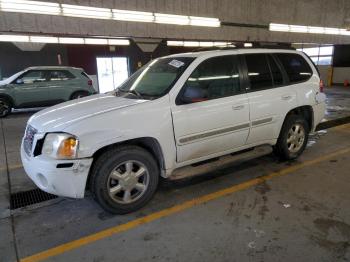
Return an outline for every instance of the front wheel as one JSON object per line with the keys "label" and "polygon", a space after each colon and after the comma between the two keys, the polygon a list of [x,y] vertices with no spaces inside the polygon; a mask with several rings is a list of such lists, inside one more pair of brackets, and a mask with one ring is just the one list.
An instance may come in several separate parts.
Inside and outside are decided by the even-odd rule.
{"label": "front wheel", "polygon": [[280,157],[285,160],[290,160],[295,159],[301,155],[305,148],[308,140],[309,128],[308,124],[304,118],[300,116],[296,115],[288,116],[284,123],[279,137],[277,143],[274,148],[274,152]]}
{"label": "front wheel", "polygon": [[3,117],[5,117],[11,113],[11,104],[8,100],[4,98],[0,98],[0,118]]}
{"label": "front wheel", "polygon": [[111,150],[106,152],[98,158],[93,168],[90,187],[98,203],[107,211],[116,214],[124,214],[132,212],[144,206],[153,196],[157,188],[159,177],[159,171],[158,166],[152,155],[142,148],[134,146],[123,146],[123,147]]}
{"label": "front wheel", "polygon": [[70,99],[72,100],[88,96],[90,94],[87,92],[83,91],[79,91],[77,92],[76,92],[72,94]]}

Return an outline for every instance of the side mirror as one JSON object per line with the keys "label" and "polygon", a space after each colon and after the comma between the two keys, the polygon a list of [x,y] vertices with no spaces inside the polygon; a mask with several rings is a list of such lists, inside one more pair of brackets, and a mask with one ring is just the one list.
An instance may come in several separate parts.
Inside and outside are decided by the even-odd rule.
{"label": "side mirror", "polygon": [[186,88],[185,86],[185,91],[182,96],[181,101],[184,104],[188,104],[203,101],[207,100],[206,95],[206,93],[202,88],[193,86],[187,86]]}
{"label": "side mirror", "polygon": [[22,79],[18,79],[14,82],[17,84],[23,84],[24,83]]}

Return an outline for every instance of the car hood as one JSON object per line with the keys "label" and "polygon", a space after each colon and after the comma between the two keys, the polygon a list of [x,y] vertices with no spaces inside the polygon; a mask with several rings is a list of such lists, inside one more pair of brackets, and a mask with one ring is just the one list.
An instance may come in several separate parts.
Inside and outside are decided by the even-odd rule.
{"label": "car hood", "polygon": [[111,94],[100,94],[98,95],[94,95],[83,98],[70,101],[45,109],[35,114],[29,119],[28,123],[40,132],[51,132],[64,131],[65,128],[87,118],[91,118],[97,115],[146,102],[149,100],[144,100],[121,98]]}

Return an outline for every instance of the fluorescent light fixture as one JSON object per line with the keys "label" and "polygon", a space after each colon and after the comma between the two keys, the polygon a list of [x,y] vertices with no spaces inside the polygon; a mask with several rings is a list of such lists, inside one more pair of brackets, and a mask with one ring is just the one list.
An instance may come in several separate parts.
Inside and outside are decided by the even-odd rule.
{"label": "fluorescent light fixture", "polygon": [[269,23],[269,30],[272,31],[290,32],[297,33],[307,33],[318,34],[337,35],[350,35],[350,32],[345,29],[341,28],[318,27],[312,26],[291,25],[284,24]]}
{"label": "fluorescent light fixture", "polygon": [[184,41],[184,47],[199,47],[200,43],[196,41]]}
{"label": "fluorescent light fixture", "polygon": [[60,6],[58,3],[54,3],[37,1],[15,0],[1,0],[0,3],[0,10],[4,12],[10,12],[31,13],[42,14],[55,15],[59,15],[61,11]]}
{"label": "fluorescent light fixture", "polygon": [[167,41],[167,46],[184,46],[184,41]]}
{"label": "fluorescent light fixture", "polygon": [[191,16],[189,17],[190,21],[190,25],[197,26],[214,27],[220,27],[221,24],[219,19],[218,18],[214,18],[200,17]]}
{"label": "fluorescent light fixture", "polygon": [[276,31],[289,32],[289,25],[283,24],[270,23],[269,28],[270,31]]}
{"label": "fluorescent light fixture", "polygon": [[152,22],[154,21],[154,17],[153,13],[149,12],[145,12],[133,11],[123,10],[113,9],[112,11],[114,20],[128,21],[145,22]]}
{"label": "fluorescent light fixture", "polygon": [[184,25],[188,25],[190,24],[190,20],[188,16],[176,15],[167,14],[155,13],[155,22],[158,23],[169,24]]}
{"label": "fluorescent light fixture", "polygon": [[111,45],[130,45],[130,41],[126,39],[108,39],[108,44]]}
{"label": "fluorescent light fixture", "polygon": [[231,43],[225,42],[214,42],[214,46],[219,47],[225,47],[229,45]]}
{"label": "fluorescent light fixture", "polygon": [[290,25],[289,32],[303,33],[307,33],[308,31],[308,27],[306,26],[294,25]]}
{"label": "fluorescent light fixture", "polygon": [[112,19],[112,14],[111,9],[105,8],[101,8],[85,6],[75,5],[62,4],[62,14],[65,16],[81,17],[85,18],[106,19]]}
{"label": "fluorescent light fixture", "polygon": [[108,45],[108,39],[96,38],[85,38],[84,41],[85,39],[85,44],[98,45]]}
{"label": "fluorescent light fixture", "polygon": [[340,29],[338,28],[324,28],[325,35],[326,34],[339,35],[340,33]]}
{"label": "fluorescent light fixture", "polygon": [[30,36],[30,42],[37,43],[58,43],[58,37],[44,36]]}
{"label": "fluorescent light fixture", "polygon": [[29,42],[29,36],[21,35],[0,35],[0,41],[3,42]]}
{"label": "fluorescent light fixture", "polygon": [[62,44],[84,44],[85,42],[83,38],[72,38],[64,37],[60,37],[59,39],[59,43]]}
{"label": "fluorescent light fixture", "polygon": [[214,45],[214,43],[212,42],[199,42],[199,46],[202,47],[213,47]]}
{"label": "fluorescent light fixture", "polygon": [[253,44],[251,43],[244,43],[244,47],[253,47]]}
{"label": "fluorescent light fixture", "polygon": [[322,27],[310,27],[312,26],[308,27],[308,32],[311,33],[320,34],[324,34],[325,32],[324,28]]}
{"label": "fluorescent light fixture", "polygon": [[86,6],[46,2],[21,0],[0,0],[0,11],[7,12],[32,13],[37,14],[56,15],[60,15],[72,17],[77,17],[97,19],[110,19],[122,21],[149,22],[166,24],[187,25],[209,27],[220,27],[222,22],[217,18],[202,17],[181,15],[146,12],[127,10],[123,10]]}

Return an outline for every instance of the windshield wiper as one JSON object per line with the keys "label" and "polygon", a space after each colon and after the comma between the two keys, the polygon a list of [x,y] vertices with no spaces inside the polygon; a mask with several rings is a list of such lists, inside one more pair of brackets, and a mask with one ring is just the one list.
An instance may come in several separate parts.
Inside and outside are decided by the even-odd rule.
{"label": "windshield wiper", "polygon": [[125,92],[130,93],[140,98],[142,98],[142,94],[135,90],[135,89],[131,89],[133,90],[129,90]]}

